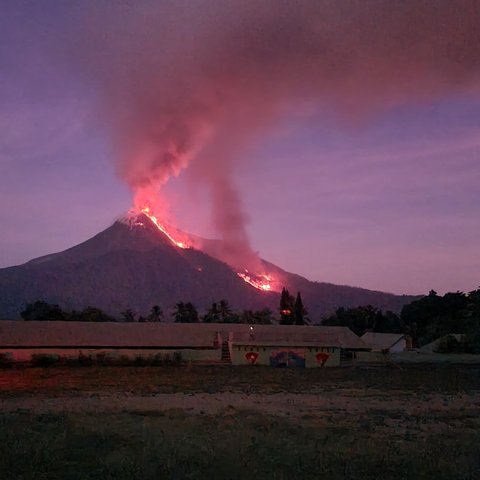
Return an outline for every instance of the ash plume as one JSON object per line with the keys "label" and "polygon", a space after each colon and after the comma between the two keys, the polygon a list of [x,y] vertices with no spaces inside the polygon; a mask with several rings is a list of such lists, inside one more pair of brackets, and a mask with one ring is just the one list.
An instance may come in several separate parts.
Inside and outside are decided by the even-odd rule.
{"label": "ash plume", "polygon": [[311,111],[327,106],[337,113],[336,121],[360,121],[379,111],[420,100],[428,102],[439,96],[478,92],[480,72],[480,8],[476,0],[449,0],[311,0],[296,1],[268,0],[180,1],[172,2],[99,2],[79,14],[79,28],[68,45],[69,59],[81,77],[91,83],[99,96],[102,120],[110,130],[119,175],[133,190],[136,204],[153,200],[168,180],[190,166],[198,179],[211,193],[213,223],[226,244],[226,254],[230,263],[251,264],[257,258],[250,247],[245,227],[247,216],[242,208],[241,196],[234,182],[236,165],[247,160],[240,153],[257,136],[275,127],[275,122],[297,109],[307,107]]}

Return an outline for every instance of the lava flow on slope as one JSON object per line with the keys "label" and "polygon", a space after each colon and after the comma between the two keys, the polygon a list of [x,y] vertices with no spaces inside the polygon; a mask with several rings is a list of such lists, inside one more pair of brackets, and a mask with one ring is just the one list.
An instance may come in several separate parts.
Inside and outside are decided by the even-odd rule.
{"label": "lava flow on slope", "polygon": [[[170,228],[155,215],[152,209],[148,204],[144,204],[141,208],[138,209],[137,213],[145,215],[158,229],[162,233],[168,238],[173,245],[181,249],[195,248],[194,247],[193,243],[189,242],[186,235],[179,232],[176,229]],[[253,273],[246,269],[245,270],[236,272],[239,278],[258,290],[266,292],[273,291],[277,291],[274,287],[274,280],[271,275],[267,274],[266,272],[258,273]]]}
{"label": "lava flow on slope", "polygon": [[183,241],[178,240],[170,233],[165,224],[160,221],[153,213],[151,209],[148,205],[144,205],[140,210],[140,212],[147,216],[158,229],[177,247],[182,249],[191,248],[189,244]]}
{"label": "lava flow on slope", "polygon": [[243,272],[237,272],[237,275],[241,278],[247,283],[259,290],[264,291],[273,291],[273,283],[272,285],[273,280],[272,276],[267,274],[262,274],[258,275],[252,274],[247,270]]}

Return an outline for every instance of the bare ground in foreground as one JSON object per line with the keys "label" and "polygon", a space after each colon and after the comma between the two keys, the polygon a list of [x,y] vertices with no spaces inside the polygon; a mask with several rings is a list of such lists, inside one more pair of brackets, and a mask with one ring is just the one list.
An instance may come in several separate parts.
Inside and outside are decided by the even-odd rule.
{"label": "bare ground in foreground", "polygon": [[400,367],[291,370],[250,367],[145,367],[28,368],[0,370],[0,442],[4,446],[0,462],[3,479],[67,479],[248,478],[315,478],[326,475],[330,478],[480,479],[480,367],[416,366]]}

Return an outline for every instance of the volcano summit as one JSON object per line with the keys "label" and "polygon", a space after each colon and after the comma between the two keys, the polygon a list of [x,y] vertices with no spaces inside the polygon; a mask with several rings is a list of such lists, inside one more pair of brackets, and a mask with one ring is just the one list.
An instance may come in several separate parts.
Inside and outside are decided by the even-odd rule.
{"label": "volcano summit", "polygon": [[300,276],[286,272],[277,266],[261,260],[264,271],[253,274],[247,271],[238,271],[219,259],[221,241],[201,239],[178,232],[179,236],[161,228],[152,216],[142,212],[128,215],[87,241],[65,251],[36,258],[22,265],[0,269],[0,318],[9,319],[18,318],[26,303],[41,299],[68,309],[81,309],[91,305],[115,315],[128,307],[142,314],[148,312],[153,305],[160,305],[166,312],[178,301],[190,301],[202,310],[222,298],[228,300],[234,308],[259,309],[266,307],[276,310],[279,303],[279,291],[284,286],[293,292],[300,291],[313,321],[318,322],[322,314],[341,306],[347,307],[370,304],[379,308],[396,311],[414,298],[325,283],[312,282]]}

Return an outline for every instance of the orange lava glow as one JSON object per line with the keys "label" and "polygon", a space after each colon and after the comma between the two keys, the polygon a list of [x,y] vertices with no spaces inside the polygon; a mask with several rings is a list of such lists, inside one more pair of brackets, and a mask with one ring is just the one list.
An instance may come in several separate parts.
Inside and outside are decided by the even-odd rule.
{"label": "orange lava glow", "polygon": [[163,234],[166,235],[169,240],[176,246],[182,249],[190,248],[190,246],[186,243],[175,239],[172,235],[167,229],[165,225],[161,223],[158,219],[153,213],[151,209],[148,205],[145,205],[139,210],[148,217]]}
{"label": "orange lava glow", "polygon": [[[161,222],[157,216],[153,212],[152,208],[149,203],[144,203],[141,207],[136,210],[142,213],[149,218],[154,225],[170,240],[172,244],[179,248],[184,249],[192,248],[192,245],[175,237],[171,229],[169,230],[165,224]],[[273,285],[273,278],[267,274],[259,274],[251,273],[246,269],[242,272],[237,272],[238,276],[247,283],[257,289],[266,292],[274,290]],[[139,222],[137,224],[143,226],[143,223]],[[196,269],[201,272],[203,268]]]}
{"label": "orange lava glow", "polygon": [[252,275],[245,269],[245,273],[239,272],[236,274],[246,282],[259,290],[264,291],[271,291],[272,287],[271,283],[272,281],[272,277],[268,275],[264,274],[258,275]]}

